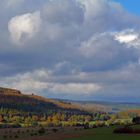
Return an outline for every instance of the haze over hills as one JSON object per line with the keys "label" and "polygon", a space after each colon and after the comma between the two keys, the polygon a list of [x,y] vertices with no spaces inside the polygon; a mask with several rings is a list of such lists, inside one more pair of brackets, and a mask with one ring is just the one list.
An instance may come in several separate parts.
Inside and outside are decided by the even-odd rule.
{"label": "haze over hills", "polygon": [[49,110],[55,110],[56,112],[63,111],[79,113],[88,112],[97,112],[95,111],[111,112],[112,110],[112,108],[110,106],[97,103],[92,103],[68,100],[56,99],[51,99],[39,96],[32,93],[30,94],[25,94],[18,90],[8,88],[4,88],[0,87],[0,107],[9,108],[25,111],[32,112],[46,112]]}
{"label": "haze over hills", "polygon": [[105,102],[87,101],[78,101],[59,99],[52,99],[46,98],[36,95],[35,95],[32,93],[28,95],[27,94],[23,94],[20,90],[5,88],[0,87],[0,107],[6,108],[15,109],[26,112],[46,112],[52,110],[57,112],[62,111],[72,112],[77,113],[102,111],[105,112],[116,112],[128,110],[135,110],[140,109],[139,104],[133,103],[121,103]]}
{"label": "haze over hills", "polygon": [[73,112],[78,113],[83,111],[81,110],[75,106],[69,103],[54,100],[41,97],[42,96],[33,95],[35,94],[28,95],[21,93],[21,91],[13,89],[5,88],[0,88],[0,107],[11,109],[15,109],[26,112],[41,112],[39,113],[47,112],[49,110],[58,111],[56,112],[62,111]]}
{"label": "haze over hills", "polygon": [[134,111],[135,112],[139,112],[140,107],[140,103],[124,102],[117,102],[101,101],[87,101],[89,100],[85,101],[71,100],[65,99],[55,99],[58,100],[66,102],[69,102],[75,105],[79,105],[81,107],[86,108],[86,110],[93,111],[95,110],[109,112],[117,112],[126,111],[130,111],[134,112],[132,111],[133,109]]}

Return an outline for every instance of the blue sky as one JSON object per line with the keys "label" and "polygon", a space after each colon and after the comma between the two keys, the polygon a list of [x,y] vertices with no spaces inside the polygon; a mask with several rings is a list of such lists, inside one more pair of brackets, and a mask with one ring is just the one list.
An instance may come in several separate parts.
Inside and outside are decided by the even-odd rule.
{"label": "blue sky", "polygon": [[47,97],[56,98],[62,98],[82,100],[131,101],[131,102],[136,101],[140,98],[140,41],[140,16],[135,16],[139,14],[139,0],[113,0],[52,0],[5,0],[0,2],[0,32],[0,86],[18,89],[25,93],[29,94],[33,93]]}
{"label": "blue sky", "polygon": [[131,12],[140,16],[140,1],[138,0],[116,0],[114,1],[118,2],[126,9],[130,12]]}

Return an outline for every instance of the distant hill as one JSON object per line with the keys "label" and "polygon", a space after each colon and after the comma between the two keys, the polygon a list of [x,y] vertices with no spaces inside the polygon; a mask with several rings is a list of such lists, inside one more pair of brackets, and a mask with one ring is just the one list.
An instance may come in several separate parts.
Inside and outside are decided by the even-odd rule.
{"label": "distant hill", "polygon": [[93,112],[97,111],[112,112],[112,113],[115,112],[113,113],[117,112],[128,111],[140,112],[140,103],[136,103],[122,102],[115,102],[99,101],[78,101],[63,99],[55,99],[58,100],[66,102],[69,102],[74,105],[78,106],[84,109],[85,110],[87,110]]}
{"label": "distant hill", "polygon": [[0,94],[1,94],[5,95],[3,94],[7,95],[9,94],[14,95],[18,95],[22,93],[19,91],[19,90],[7,88],[0,87]]}
{"label": "distant hill", "polygon": [[75,106],[75,105],[68,102],[59,101],[46,98],[32,94],[28,95],[21,93],[21,91],[20,90],[5,88],[0,87],[0,108],[14,109],[25,112],[40,113],[63,112],[77,114],[83,114],[88,112],[84,110],[82,110],[82,108]]}
{"label": "distant hill", "polygon": [[7,88],[0,87],[0,108],[15,109],[19,111],[25,112],[38,113],[49,113],[51,114],[53,112],[66,112],[72,114],[81,114],[97,112],[117,112],[130,110],[132,111],[134,110],[140,112],[140,104],[132,103],[117,103],[105,102],[87,101],[77,101],[58,99],[51,99],[42,97],[31,93],[30,95],[24,94],[19,90]]}

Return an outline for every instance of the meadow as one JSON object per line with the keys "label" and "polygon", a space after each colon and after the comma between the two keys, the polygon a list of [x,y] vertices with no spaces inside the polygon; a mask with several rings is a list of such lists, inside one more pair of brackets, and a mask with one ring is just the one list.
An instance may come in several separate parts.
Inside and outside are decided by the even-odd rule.
{"label": "meadow", "polygon": [[86,133],[90,133],[90,135],[88,135],[82,136],[78,138],[71,138],[67,140],[101,140],[105,139],[112,140],[138,140],[140,139],[140,135],[136,134],[114,134],[113,131],[115,128],[116,127],[112,127],[106,128],[107,127],[103,128],[96,128],[89,130],[84,130],[88,132]]}
{"label": "meadow", "polygon": [[[136,140],[140,139],[140,109],[132,110],[127,110],[127,109],[114,112],[113,109],[107,111],[103,109],[99,111],[98,108],[101,105],[94,105],[96,104],[91,105],[83,103],[78,105],[67,101],[54,100],[35,95],[34,94],[30,95],[23,95],[20,91],[16,91],[11,89],[0,88],[1,91],[0,96],[0,140],[60,140],[101,140],[105,139],[122,140]],[[120,126],[123,127],[123,133],[124,134],[120,134]],[[130,130],[129,133],[125,134],[124,130]],[[129,128],[129,126],[136,127],[136,131],[134,128]],[[119,134],[117,132],[113,130],[119,130]],[[116,110],[114,106],[112,107]],[[101,108],[105,106],[103,105]]]}
{"label": "meadow", "polygon": [[[39,129],[37,128],[15,129],[1,129],[0,132],[0,140],[16,140],[14,139],[21,140],[101,140],[105,139],[114,140],[139,140],[140,138],[140,134],[114,134],[113,131],[117,126],[111,126],[109,127],[102,127],[89,129],[85,129],[76,127],[66,128],[45,128],[45,133],[39,133]],[[136,128],[140,128],[140,125],[137,125]]]}

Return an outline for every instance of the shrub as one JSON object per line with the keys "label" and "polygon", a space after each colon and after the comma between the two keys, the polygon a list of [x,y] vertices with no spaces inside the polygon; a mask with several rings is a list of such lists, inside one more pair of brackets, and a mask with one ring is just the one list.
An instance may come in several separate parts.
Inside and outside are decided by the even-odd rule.
{"label": "shrub", "polygon": [[39,129],[38,132],[41,136],[42,135],[45,133],[45,129],[43,127]]}
{"label": "shrub", "polygon": [[117,128],[112,132],[115,133],[133,133],[133,129],[130,127],[124,127],[122,128]]}
{"label": "shrub", "polygon": [[87,124],[84,124],[84,129],[89,129],[89,123],[85,123]]}
{"label": "shrub", "polygon": [[20,130],[17,130],[17,133],[20,134]]}
{"label": "shrub", "polygon": [[51,130],[54,132],[55,133],[59,130],[55,128]]}
{"label": "shrub", "polygon": [[33,132],[32,134],[31,132],[30,136],[34,136]]}
{"label": "shrub", "polygon": [[4,135],[3,138],[6,139],[7,137],[7,135]]}
{"label": "shrub", "polygon": [[12,135],[10,135],[9,138],[12,138]]}
{"label": "shrub", "polygon": [[36,133],[34,133],[34,135],[39,135]]}
{"label": "shrub", "polygon": [[133,123],[136,124],[140,124],[140,117],[136,116],[138,117],[134,117],[132,120]]}
{"label": "shrub", "polygon": [[133,133],[138,134],[140,134],[140,129],[135,129],[134,128]]}
{"label": "shrub", "polygon": [[30,136],[37,136],[39,134],[35,133],[31,133]]}
{"label": "shrub", "polygon": [[13,136],[16,138],[18,138],[18,135]]}

